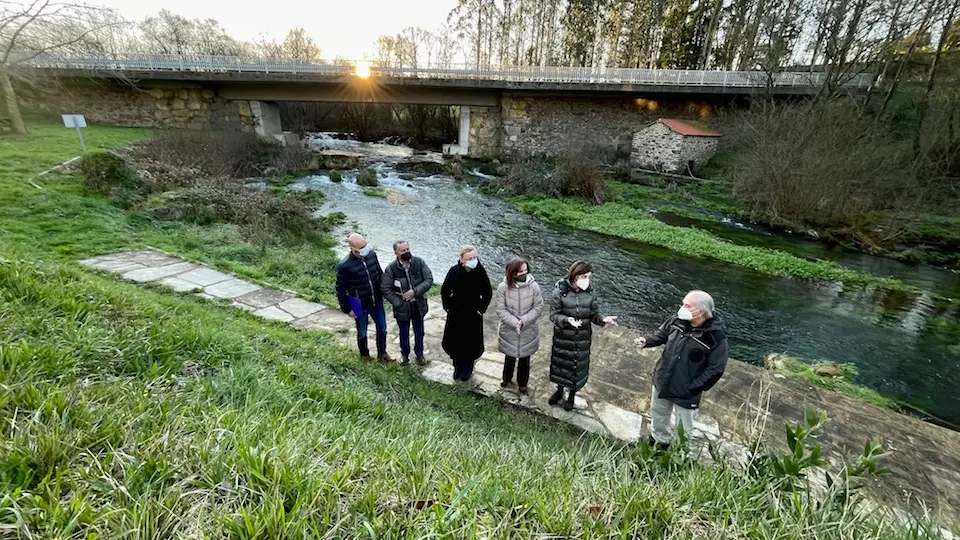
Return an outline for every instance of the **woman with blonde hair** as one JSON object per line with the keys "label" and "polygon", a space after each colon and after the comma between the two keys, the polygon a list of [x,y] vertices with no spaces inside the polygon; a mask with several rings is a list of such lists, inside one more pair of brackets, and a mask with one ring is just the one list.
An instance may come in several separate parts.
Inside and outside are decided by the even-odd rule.
{"label": "woman with blonde hair", "polygon": [[467,382],[472,376],[475,361],[482,355],[484,350],[483,333],[483,315],[489,306],[492,298],[491,284],[487,273],[479,261],[478,253],[475,247],[467,245],[460,249],[458,262],[449,269],[441,289],[441,297],[443,308],[447,314],[442,343],[443,350],[450,356],[454,366],[454,381]]}

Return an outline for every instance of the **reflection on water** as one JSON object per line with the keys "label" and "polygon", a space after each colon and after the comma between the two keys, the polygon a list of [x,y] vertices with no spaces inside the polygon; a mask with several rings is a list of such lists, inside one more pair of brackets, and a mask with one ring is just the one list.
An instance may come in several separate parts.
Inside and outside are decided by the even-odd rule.
{"label": "reflection on water", "polygon": [[385,265],[393,256],[391,246],[396,239],[409,240],[413,252],[426,260],[439,278],[456,260],[458,248],[467,243],[475,245],[493,279],[502,279],[502,268],[509,258],[520,255],[530,259],[532,272],[544,288],[550,288],[574,260],[582,258],[594,264],[594,281],[600,288],[605,311],[620,316],[620,322],[644,332],[652,329],[676,310],[687,290],[701,287],[716,296],[719,314],[727,323],[735,358],[756,362],[769,352],[781,352],[809,359],[829,359],[858,365],[860,382],[884,392],[905,398],[956,424],[960,424],[960,394],[953,391],[960,371],[958,304],[925,294],[916,297],[876,289],[846,290],[838,283],[813,283],[769,276],[714,260],[679,257],[669,250],[616,238],[548,225],[515,211],[500,200],[479,195],[473,189],[441,176],[403,180],[387,163],[378,164],[382,184],[394,193],[387,199],[366,196],[353,181],[356,171],[345,173],[343,184],[334,184],[325,176],[309,176],[292,185],[290,189],[320,189],[327,195],[323,213],[341,211],[362,231]]}

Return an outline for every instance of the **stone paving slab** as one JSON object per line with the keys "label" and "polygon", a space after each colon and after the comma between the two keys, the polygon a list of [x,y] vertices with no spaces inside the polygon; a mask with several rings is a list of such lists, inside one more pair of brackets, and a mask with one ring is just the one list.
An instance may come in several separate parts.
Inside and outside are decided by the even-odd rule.
{"label": "stone paving slab", "polygon": [[293,293],[272,289],[259,289],[234,298],[237,301],[258,309],[277,304],[294,297]]}
{"label": "stone paving slab", "polygon": [[161,279],[159,283],[178,292],[190,292],[202,288],[202,287],[192,282],[183,280],[178,276],[174,277],[169,277]]}
{"label": "stone paving slab", "polygon": [[208,268],[204,267],[200,267],[176,276],[180,279],[194,284],[201,287],[204,287],[228,280],[234,277],[229,274]]}
{"label": "stone paving slab", "polygon": [[143,283],[157,280],[167,277],[176,275],[192,269],[196,267],[193,263],[185,262],[167,264],[162,266],[150,267],[129,271],[122,274],[123,278]]}
{"label": "stone paving slab", "polygon": [[291,322],[295,319],[291,314],[281,309],[277,306],[270,306],[253,311],[253,314],[264,319],[285,322]]}
{"label": "stone paving slab", "polygon": [[260,286],[235,278],[230,280],[218,283],[204,288],[204,292],[218,298],[233,299],[261,289]]}
{"label": "stone paving slab", "polygon": [[296,319],[308,316],[325,308],[323,305],[316,303],[307,301],[303,299],[294,297],[279,303],[278,307],[291,315]]}

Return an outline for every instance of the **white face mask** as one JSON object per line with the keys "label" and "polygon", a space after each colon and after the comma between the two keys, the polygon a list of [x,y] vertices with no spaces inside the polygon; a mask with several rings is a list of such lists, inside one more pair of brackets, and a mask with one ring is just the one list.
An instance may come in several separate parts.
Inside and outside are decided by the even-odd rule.
{"label": "white face mask", "polygon": [[687,321],[691,321],[693,317],[693,313],[689,309],[685,307],[681,307],[677,313],[677,317],[681,320]]}
{"label": "white face mask", "polygon": [[575,281],[577,286],[580,290],[584,290],[589,287],[590,282],[589,278],[581,278]]}

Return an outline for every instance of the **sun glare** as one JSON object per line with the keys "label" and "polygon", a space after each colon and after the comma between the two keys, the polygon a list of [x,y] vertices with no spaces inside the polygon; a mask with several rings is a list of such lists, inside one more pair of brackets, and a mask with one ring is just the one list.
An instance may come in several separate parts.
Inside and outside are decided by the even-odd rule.
{"label": "sun glare", "polygon": [[369,62],[361,61],[356,64],[355,69],[355,75],[360,78],[366,79],[370,77],[371,73],[370,66]]}

